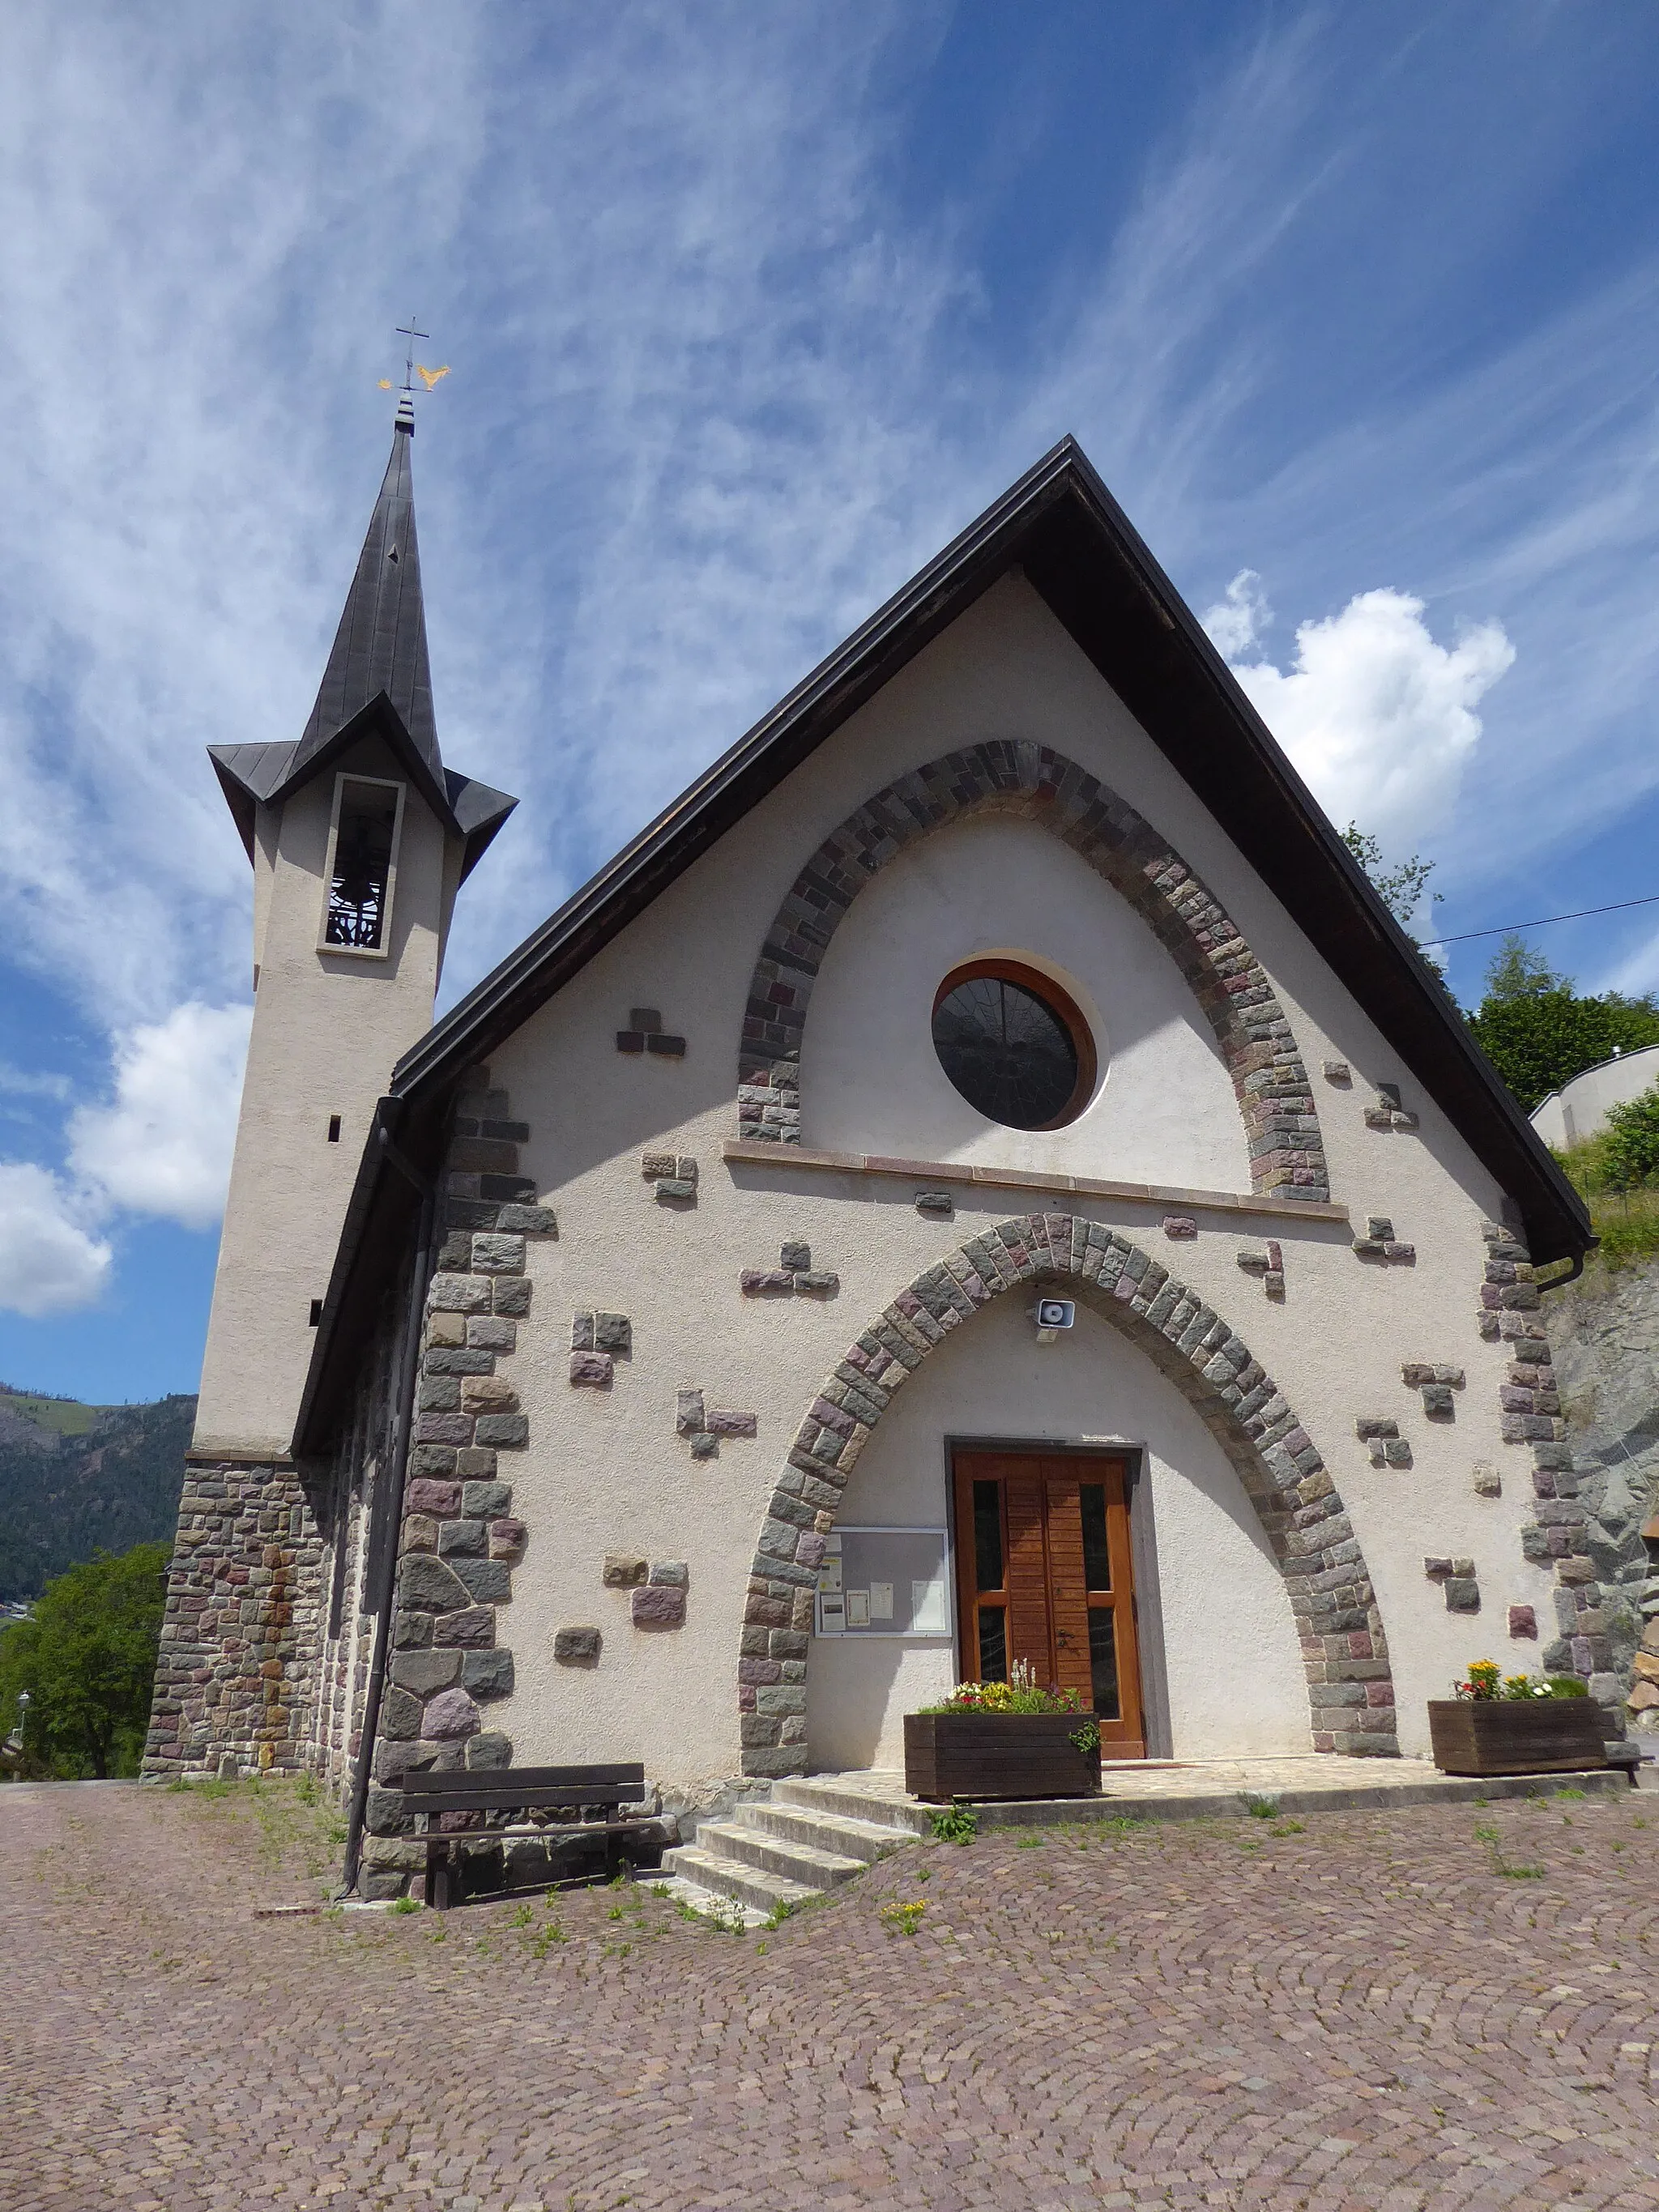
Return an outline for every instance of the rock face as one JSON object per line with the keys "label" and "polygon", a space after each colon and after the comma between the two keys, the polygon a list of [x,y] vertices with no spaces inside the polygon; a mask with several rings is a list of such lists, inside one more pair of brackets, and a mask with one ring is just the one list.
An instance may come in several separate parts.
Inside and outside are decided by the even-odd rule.
{"label": "rock face", "polygon": [[1583,1547],[1602,1590],[1602,1627],[1610,1644],[1613,1667],[1632,1700],[1629,1716],[1637,1727],[1659,1725],[1659,1701],[1636,1696],[1645,1670],[1636,1666],[1638,1644],[1659,1648],[1659,1547],[1641,1535],[1659,1506],[1659,1263],[1607,1272],[1592,1263],[1583,1282],[1543,1300],[1544,1310],[1574,1456],[1580,1501],[1586,1516]]}

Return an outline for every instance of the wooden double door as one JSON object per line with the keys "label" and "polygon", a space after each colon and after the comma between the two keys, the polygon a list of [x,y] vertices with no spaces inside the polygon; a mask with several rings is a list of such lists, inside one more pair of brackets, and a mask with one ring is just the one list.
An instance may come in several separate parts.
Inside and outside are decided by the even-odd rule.
{"label": "wooden double door", "polygon": [[1027,1662],[1039,1684],[1078,1691],[1098,1721],[1104,1759],[1145,1757],[1127,1499],[1127,1463],[1121,1458],[1072,1454],[1052,1455],[972,1449],[957,1452],[954,1461],[956,1553],[961,1668],[964,1680],[1007,1680],[1016,1662]]}

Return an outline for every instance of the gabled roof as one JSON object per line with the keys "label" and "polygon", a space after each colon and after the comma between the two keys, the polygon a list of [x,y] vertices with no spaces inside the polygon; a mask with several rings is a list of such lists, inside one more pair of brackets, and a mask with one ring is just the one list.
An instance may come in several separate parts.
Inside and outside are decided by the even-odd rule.
{"label": "gabled roof", "polygon": [[444,767],[436,733],[411,483],[414,422],[406,402],[399,406],[390,457],[313,709],[298,741],[211,745],[208,751],[251,859],[258,804],[278,804],[362,737],[377,733],[386,741],[441,822],[464,838],[463,881],[517,804],[514,798]]}
{"label": "gabled roof", "polygon": [[[1519,1207],[1535,1261],[1579,1255],[1595,1242],[1583,1205],[1474,1041],[1463,1020],[1242,691],[1231,672],[1074,441],[1067,436],[880,609],[422,1037],[397,1064],[386,1107],[405,1153],[436,1167],[444,1102],[464,1072],[489,1055],[696,860],[1001,576],[1018,569],[1309,937],[1400,1058]],[[403,1207],[407,1184],[365,1158],[314,1351],[295,1448],[325,1419],[350,1325],[340,1328],[377,1205]]]}

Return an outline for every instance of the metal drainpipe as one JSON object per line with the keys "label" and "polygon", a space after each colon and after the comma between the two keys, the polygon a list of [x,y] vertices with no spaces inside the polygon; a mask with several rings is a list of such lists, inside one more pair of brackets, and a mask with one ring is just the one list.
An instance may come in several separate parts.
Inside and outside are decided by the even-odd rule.
{"label": "metal drainpipe", "polygon": [[392,1141],[383,1127],[379,1138],[386,1158],[422,1194],[420,1228],[403,1347],[399,1388],[400,1407],[387,1493],[388,1508],[378,1578],[375,1636],[360,1737],[360,1747],[349,1812],[342,1894],[355,1890],[359,1877],[362,1835],[386,1671],[408,1456],[414,1421],[424,1301],[431,1270],[436,1206],[435,1181],[423,1176]]}
{"label": "metal drainpipe", "polygon": [[1578,1279],[1583,1273],[1586,1255],[1582,1252],[1574,1256],[1571,1267],[1565,1274],[1557,1277],[1538,1285],[1540,1295],[1563,1288]]}

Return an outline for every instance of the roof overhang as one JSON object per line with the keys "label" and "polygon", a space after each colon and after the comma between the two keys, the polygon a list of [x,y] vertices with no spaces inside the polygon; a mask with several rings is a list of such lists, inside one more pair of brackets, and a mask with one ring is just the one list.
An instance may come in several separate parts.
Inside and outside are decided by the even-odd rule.
{"label": "roof overhang", "polygon": [[297,744],[210,745],[209,755],[251,860],[258,805],[280,805],[364,738],[378,738],[386,745],[439,820],[464,842],[461,881],[470,873],[518,803],[515,798],[447,768],[441,783],[386,692],[381,691],[329,738],[296,765]]}

